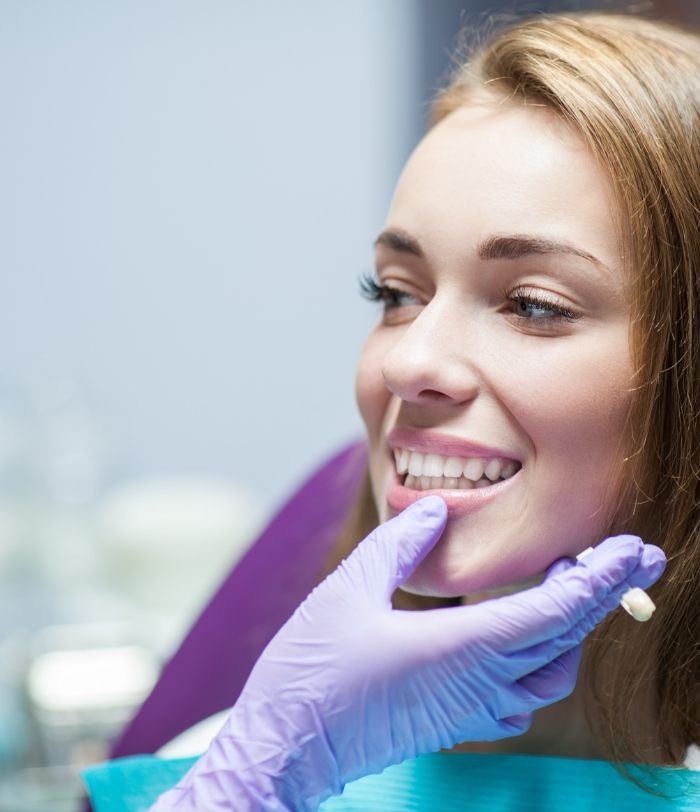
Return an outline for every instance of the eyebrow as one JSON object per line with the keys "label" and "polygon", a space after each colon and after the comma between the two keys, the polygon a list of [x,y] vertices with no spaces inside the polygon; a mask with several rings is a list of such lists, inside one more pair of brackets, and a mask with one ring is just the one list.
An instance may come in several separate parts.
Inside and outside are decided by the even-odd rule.
{"label": "eyebrow", "polygon": [[[510,259],[518,259],[526,256],[552,254],[568,254],[584,258],[610,273],[609,267],[592,254],[567,242],[557,241],[535,235],[514,234],[510,235],[492,235],[481,241],[477,247],[477,254],[481,260]],[[374,242],[375,247],[381,245],[398,252],[408,253],[420,258],[424,258],[424,253],[418,241],[408,233],[400,229],[389,229],[382,232]]]}
{"label": "eyebrow", "polygon": [[380,246],[384,246],[398,252],[408,253],[420,258],[424,258],[424,254],[417,240],[406,232],[400,229],[389,229],[384,231],[378,236],[374,242],[374,247]]}
{"label": "eyebrow", "polygon": [[608,266],[592,254],[568,242],[556,241],[537,236],[516,234],[514,235],[492,236],[487,238],[480,243],[477,250],[478,256],[483,260],[498,259],[517,259],[524,256],[550,254],[569,254],[583,258],[610,272]]}

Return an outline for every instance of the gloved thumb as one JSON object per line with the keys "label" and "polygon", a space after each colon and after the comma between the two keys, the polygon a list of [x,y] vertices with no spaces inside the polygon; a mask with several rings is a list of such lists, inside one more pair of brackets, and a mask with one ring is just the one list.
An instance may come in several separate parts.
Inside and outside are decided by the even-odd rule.
{"label": "gloved thumb", "polygon": [[545,573],[545,580],[558,575],[575,566],[577,562],[575,560],[568,558],[559,558],[554,563],[549,566]]}
{"label": "gloved thumb", "polygon": [[355,589],[362,589],[368,595],[388,603],[396,588],[408,579],[441,536],[447,520],[447,508],[445,502],[439,497],[432,495],[419,500],[392,519],[380,525],[362,541],[344,563],[345,575],[350,578]]}

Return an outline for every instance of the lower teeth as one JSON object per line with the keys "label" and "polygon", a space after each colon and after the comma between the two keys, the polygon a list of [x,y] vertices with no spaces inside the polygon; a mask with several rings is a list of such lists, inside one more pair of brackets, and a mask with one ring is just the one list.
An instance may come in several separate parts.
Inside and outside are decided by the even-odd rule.
{"label": "lower teeth", "polygon": [[463,477],[455,478],[432,477],[422,476],[417,477],[409,474],[405,477],[404,486],[409,489],[418,490],[441,489],[464,490],[487,487],[496,484],[484,476],[476,482]]}

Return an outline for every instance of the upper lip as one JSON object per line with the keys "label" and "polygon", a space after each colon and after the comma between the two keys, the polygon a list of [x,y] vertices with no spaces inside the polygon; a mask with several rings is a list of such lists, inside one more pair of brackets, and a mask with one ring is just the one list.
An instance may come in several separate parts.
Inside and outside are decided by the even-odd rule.
{"label": "upper lip", "polygon": [[463,458],[493,458],[497,457],[515,460],[521,462],[518,456],[509,451],[482,444],[469,439],[451,436],[436,431],[400,426],[392,429],[387,436],[387,441],[390,447],[408,449],[426,453],[434,453],[444,456],[451,456]]}

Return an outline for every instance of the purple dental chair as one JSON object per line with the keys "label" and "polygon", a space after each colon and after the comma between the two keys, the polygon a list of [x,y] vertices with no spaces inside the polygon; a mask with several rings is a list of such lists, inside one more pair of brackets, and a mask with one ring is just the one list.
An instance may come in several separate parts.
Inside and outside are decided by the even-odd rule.
{"label": "purple dental chair", "polygon": [[319,580],[319,572],[335,541],[356,495],[366,466],[366,448],[363,441],[347,447],[335,455],[307,479],[275,516],[226,578],[163,670],[154,688],[113,747],[111,757],[153,753],[173,738],[208,716],[231,707],[238,697],[256,661],[269,641]]}

